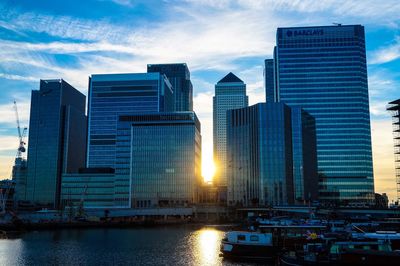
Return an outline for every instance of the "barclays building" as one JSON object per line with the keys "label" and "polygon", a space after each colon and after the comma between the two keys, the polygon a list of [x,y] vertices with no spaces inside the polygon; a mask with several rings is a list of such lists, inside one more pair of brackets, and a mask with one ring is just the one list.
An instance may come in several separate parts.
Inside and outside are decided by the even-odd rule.
{"label": "barclays building", "polygon": [[[266,70],[270,71],[266,78],[266,86],[267,98],[284,103],[292,107],[301,107],[316,119],[317,155],[319,179],[319,198],[328,203],[345,204],[355,202],[372,203],[374,198],[374,186],[371,143],[368,89],[364,27],[360,25],[332,26],[293,28],[277,28],[277,43],[274,53],[273,63],[267,60]],[[267,81],[268,77],[273,78],[273,82]]]}

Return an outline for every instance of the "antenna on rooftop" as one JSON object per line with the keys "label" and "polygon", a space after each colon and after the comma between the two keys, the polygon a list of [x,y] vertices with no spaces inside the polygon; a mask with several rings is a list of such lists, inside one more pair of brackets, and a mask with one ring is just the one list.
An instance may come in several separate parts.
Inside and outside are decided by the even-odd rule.
{"label": "antenna on rooftop", "polygon": [[333,22],[332,24],[336,26],[342,26],[342,23],[337,23]]}

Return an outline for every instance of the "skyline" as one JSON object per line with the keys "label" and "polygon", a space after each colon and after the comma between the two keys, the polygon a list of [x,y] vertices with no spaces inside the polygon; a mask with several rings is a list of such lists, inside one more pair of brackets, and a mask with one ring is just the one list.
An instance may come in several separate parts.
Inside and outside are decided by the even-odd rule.
{"label": "skyline", "polygon": [[[22,126],[28,126],[30,91],[39,89],[39,79],[62,78],[87,96],[88,75],[99,73],[125,73],[146,72],[147,64],[183,62],[188,64],[193,84],[194,108],[202,124],[203,140],[203,161],[212,158],[212,99],[215,83],[231,71],[247,84],[250,105],[265,101],[263,74],[263,63],[265,58],[272,58],[272,49],[275,43],[276,27],[329,25],[333,22],[364,25],[366,30],[367,55],[374,163],[375,185],[376,192],[387,192],[391,200],[395,198],[395,183],[391,118],[385,107],[389,101],[399,98],[395,93],[400,82],[400,74],[395,72],[400,66],[400,21],[396,15],[400,10],[400,3],[393,1],[378,3],[371,1],[358,1],[359,5],[343,1],[319,1],[318,5],[310,1],[294,2],[286,1],[265,1],[261,4],[250,1],[156,1],[139,1],[117,0],[113,1],[89,1],[79,4],[81,8],[72,13],[74,3],[49,5],[50,1],[35,3],[21,0],[20,5],[12,6],[10,1],[0,2],[0,46],[4,47],[0,52],[0,178],[9,178],[18,143],[15,116],[12,106],[13,99],[17,100]],[[90,4],[97,4],[96,8],[91,8]],[[155,8],[154,2],[162,3]],[[171,9],[174,14],[166,11]],[[385,13],[378,12],[385,9]]]}

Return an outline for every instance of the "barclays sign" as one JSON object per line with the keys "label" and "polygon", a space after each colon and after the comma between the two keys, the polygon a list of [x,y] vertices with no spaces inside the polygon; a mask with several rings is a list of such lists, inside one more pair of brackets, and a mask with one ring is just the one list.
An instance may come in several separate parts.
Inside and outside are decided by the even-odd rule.
{"label": "barclays sign", "polygon": [[301,30],[287,30],[286,32],[286,36],[289,37],[306,36],[319,36],[324,34],[324,33],[323,29],[305,29]]}

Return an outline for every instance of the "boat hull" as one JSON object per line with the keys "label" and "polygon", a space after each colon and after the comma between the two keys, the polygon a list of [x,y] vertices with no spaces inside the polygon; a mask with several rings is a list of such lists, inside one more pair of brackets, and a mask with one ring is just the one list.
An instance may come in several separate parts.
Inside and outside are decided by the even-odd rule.
{"label": "boat hull", "polygon": [[278,253],[278,249],[274,246],[262,245],[255,245],[240,243],[235,243],[224,241],[221,244],[221,256],[228,259],[241,260],[269,261],[274,261],[277,257]]}

